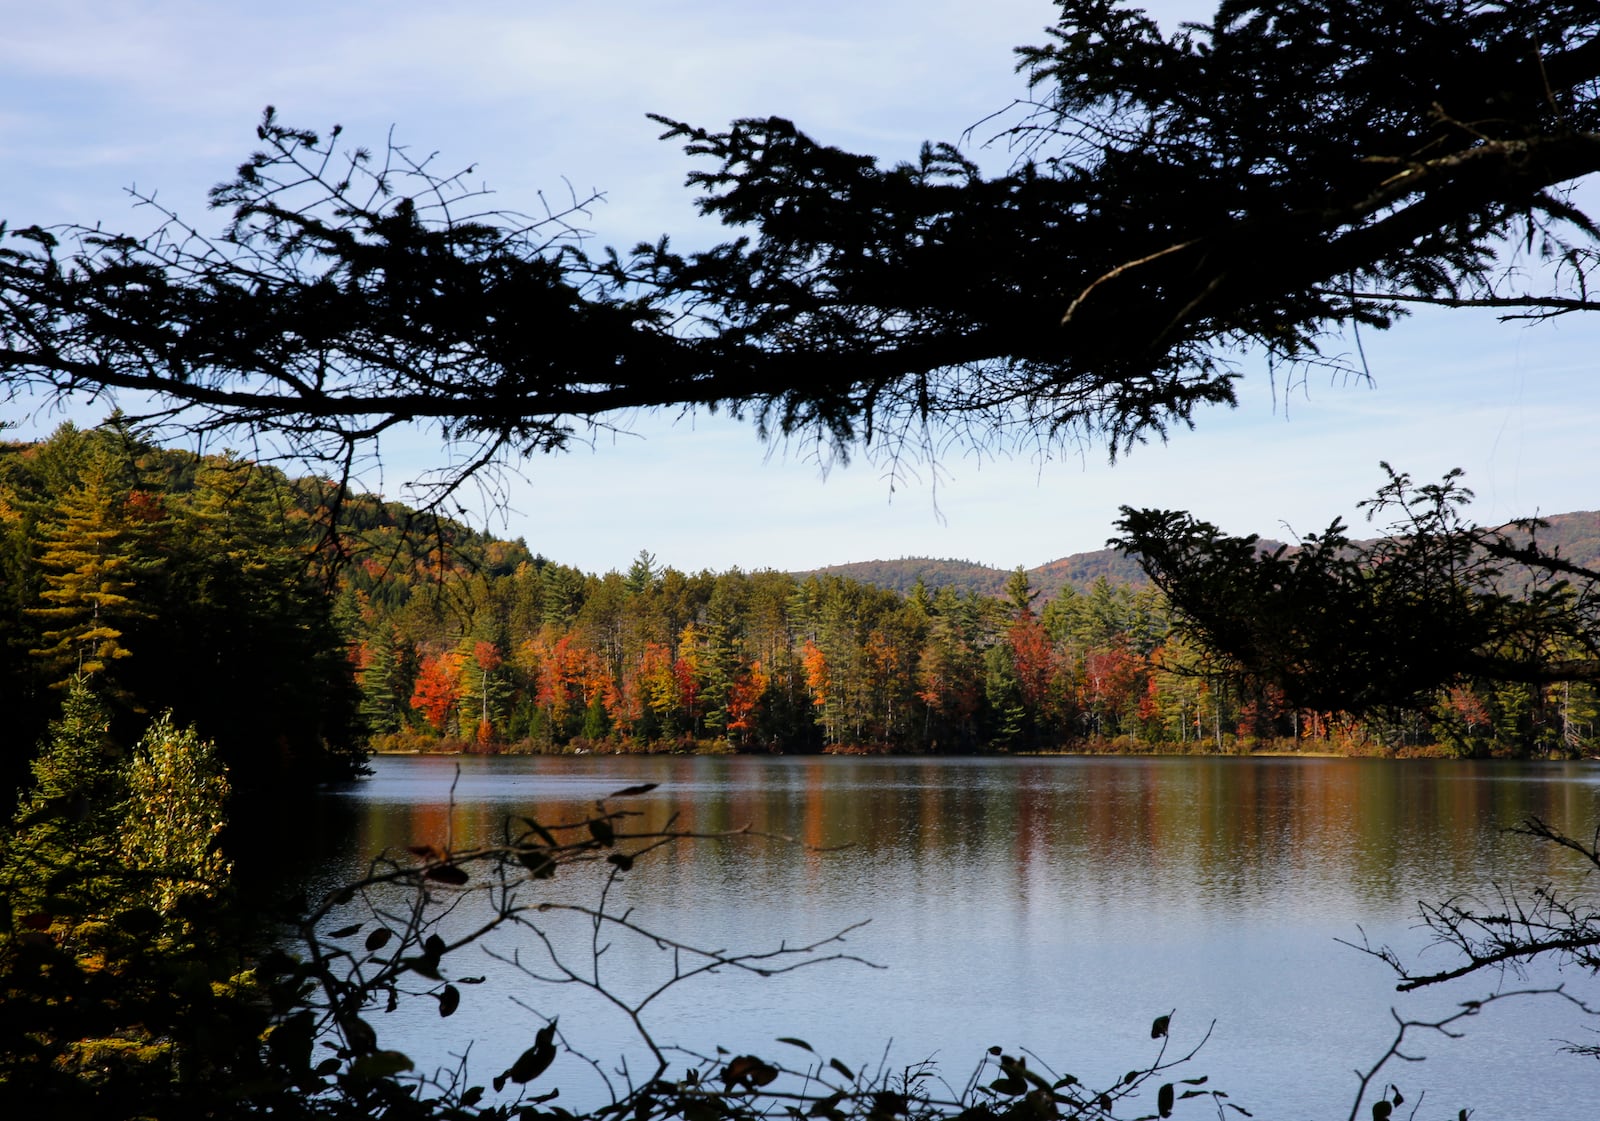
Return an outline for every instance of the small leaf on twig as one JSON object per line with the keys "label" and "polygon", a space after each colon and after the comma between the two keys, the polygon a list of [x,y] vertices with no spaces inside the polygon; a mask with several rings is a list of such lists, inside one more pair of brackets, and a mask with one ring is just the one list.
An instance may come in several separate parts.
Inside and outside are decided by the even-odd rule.
{"label": "small leaf on twig", "polygon": [[909,1114],[909,1101],[905,1095],[890,1091],[880,1091],[873,1094],[873,1103],[868,1118],[878,1120]]}
{"label": "small leaf on twig", "polygon": [[517,850],[517,858],[530,872],[533,878],[540,879],[549,878],[554,875],[557,865],[553,858],[546,852],[540,849],[532,848],[526,848]]}
{"label": "small leaf on twig", "polygon": [[550,1066],[556,1055],[554,1040],[557,1020],[553,1020],[537,1032],[534,1045],[524,1052],[504,1074],[495,1079],[497,1092],[507,1079],[520,1084],[524,1084],[536,1078]]}
{"label": "small leaf on twig", "polygon": [[536,833],[545,844],[551,848],[558,847],[557,842],[552,834],[535,820],[526,816],[519,818],[532,832]]}
{"label": "small leaf on twig", "polygon": [[430,868],[423,874],[426,879],[457,886],[464,885],[469,882],[469,876],[467,872],[454,864],[442,864]]}
{"label": "small leaf on twig", "polygon": [[817,1100],[805,1114],[810,1117],[842,1118],[843,1114],[838,1111],[838,1107],[844,1096],[843,1090]]}
{"label": "small leaf on twig", "polygon": [[376,1032],[367,1022],[356,1016],[349,1016],[340,1021],[344,1036],[351,1049],[358,1054],[374,1052],[376,1048],[377,1036]]}
{"label": "small leaf on twig", "polygon": [[725,1087],[731,1089],[736,1086],[752,1089],[769,1084],[778,1077],[778,1070],[754,1055],[741,1055],[729,1061],[722,1072],[721,1077]]}
{"label": "small leaf on twig", "polygon": [[380,926],[369,934],[365,941],[365,948],[369,951],[376,951],[389,942],[394,934],[390,929]]}
{"label": "small leaf on twig", "polygon": [[350,1072],[354,1077],[375,1079],[388,1077],[413,1069],[413,1064],[409,1057],[399,1051],[378,1051],[371,1054],[361,1056],[352,1064]]}

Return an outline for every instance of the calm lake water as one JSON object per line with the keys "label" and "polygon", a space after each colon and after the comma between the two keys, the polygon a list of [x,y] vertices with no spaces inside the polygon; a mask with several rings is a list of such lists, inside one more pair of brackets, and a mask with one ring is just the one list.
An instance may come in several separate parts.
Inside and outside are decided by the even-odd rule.
{"label": "calm lake water", "polygon": [[[1584,837],[1600,822],[1600,766],[1303,759],[1038,758],[951,760],[808,757],[376,758],[374,777],[325,796],[322,829],[327,861],[307,881],[315,893],[358,874],[375,852],[421,843],[462,847],[497,839],[509,814],[551,822],[583,820],[596,798],[631,783],[659,782],[652,794],[610,805],[645,811],[640,824],[711,832],[746,827],[796,838],[798,845],[752,839],[687,845],[642,860],[622,889],[640,924],[703,947],[760,950],[815,941],[864,920],[842,948],[885,968],[840,961],[773,978],[714,974],[673,989],[647,1016],[658,1041],[708,1053],[717,1046],[801,1060],[774,1037],[797,1036],[855,1068],[935,1059],[951,1084],[961,1085],[988,1045],[1028,1049],[1057,1072],[1104,1084],[1153,1057],[1150,1021],[1171,1010],[1176,1045],[1211,1036],[1185,1076],[1205,1075],[1258,1118],[1345,1118],[1357,1077],[1384,1053],[1393,1034],[1392,1008],[1413,1019],[1442,1015],[1496,987],[1488,976],[1422,994],[1398,995],[1385,965],[1336,941],[1366,936],[1415,960],[1427,941],[1415,927],[1417,904],[1508,885],[1592,889],[1575,860],[1502,830],[1533,814]],[[1530,998],[1495,1005],[1465,1024],[1465,1039],[1420,1036],[1406,1049],[1427,1059],[1385,1068],[1423,1118],[1452,1118],[1469,1106],[1477,1119],[1590,1117],[1600,1094],[1600,1062],[1559,1053],[1560,1041],[1600,1042],[1591,1028],[1557,1000]],[[448,958],[446,971],[487,975],[489,983],[465,988],[461,1012],[443,1021],[426,999],[374,1020],[384,1041],[432,1068],[467,1052],[476,1081],[488,1081],[530,1044],[544,1014],[560,1013],[565,1036],[612,1071],[623,1057],[635,1072],[651,1068],[623,1017],[568,986],[540,985],[502,959],[540,953],[526,933]],[[644,945],[617,943],[601,964],[617,991],[644,993],[670,976],[672,960]],[[538,1085],[560,1084],[569,1107],[599,1100],[595,1072],[566,1057]],[[597,879],[579,873],[540,885],[555,899],[593,902]],[[1546,970],[1530,978],[1600,999],[1600,982]],[[551,929],[575,961],[585,960],[578,930]],[[1178,1116],[1216,1116],[1205,1101],[1181,1102]]]}

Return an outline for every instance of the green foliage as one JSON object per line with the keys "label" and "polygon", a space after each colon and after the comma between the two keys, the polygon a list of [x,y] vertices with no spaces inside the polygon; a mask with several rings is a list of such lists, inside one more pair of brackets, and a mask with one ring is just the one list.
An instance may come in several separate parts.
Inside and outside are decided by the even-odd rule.
{"label": "green foliage", "polygon": [[51,685],[63,689],[76,675],[105,675],[114,661],[131,656],[124,642],[124,628],[144,613],[132,593],[160,560],[142,539],[148,524],[126,478],[131,466],[125,453],[115,458],[103,442],[94,448],[78,483],[61,495],[40,524],[37,563],[44,587],[39,596],[47,603],[27,610],[42,623],[41,648],[29,652],[46,660],[47,673],[63,675]]}
{"label": "green foliage", "polygon": [[[335,626],[316,544],[324,539],[329,513],[320,491],[297,488],[279,474],[231,456],[203,458],[153,447],[115,418],[106,427],[88,431],[65,425],[43,443],[0,447],[0,522],[12,579],[5,582],[6,609],[0,613],[0,647],[10,672],[4,686],[18,730],[18,754],[38,739],[63,687],[77,675],[90,676],[112,703],[113,739],[130,744],[149,712],[170,709],[205,736],[225,743],[244,797],[351,771],[358,763],[356,699],[345,639]],[[19,760],[9,760],[13,787],[21,784]]]}
{"label": "green foliage", "polygon": [[122,854],[129,865],[153,877],[153,905],[163,913],[171,911],[185,898],[215,894],[226,880],[230,867],[219,847],[230,786],[213,744],[200,739],[193,728],[176,728],[169,713],[158,718],[134,750],[126,779],[127,799],[121,828]]}
{"label": "green foliage", "polygon": [[[1006,600],[913,585],[910,600],[842,577],[739,572],[686,574],[636,557],[631,575],[588,576],[504,541],[364,495],[338,498],[340,562],[330,570],[309,553],[335,496],[231,457],[196,460],[111,434],[70,430],[0,460],[0,497],[40,518],[52,509],[51,477],[71,489],[101,440],[118,439],[148,515],[130,542],[141,607],[121,639],[132,655],[114,664],[114,740],[128,743],[129,705],[164,705],[225,745],[236,789],[259,803],[287,774],[303,780],[351,766],[364,734],[383,747],[566,750],[579,743],[639,751],[716,744],[741,750],[940,750],[1122,748],[1198,750],[1288,742],[1346,751],[1441,745],[1458,752],[1581,753],[1596,735],[1592,690],[1536,677],[1551,665],[1581,666],[1584,635],[1575,567],[1539,570],[1529,559],[1557,557],[1532,526],[1500,531],[1492,559],[1462,520],[1459,482],[1416,488],[1396,474],[1372,510],[1405,513],[1389,540],[1354,542],[1342,528],[1271,555],[1170,514],[1130,545],[1169,593],[1183,580],[1191,628],[1202,600],[1212,634],[1226,634],[1255,661],[1219,657],[1218,644],[1175,637],[1165,595],[1103,580],[1044,599],[1027,573],[1013,572]],[[39,619],[19,597],[8,649],[38,649]],[[1473,686],[1491,665],[1520,664],[1521,691]],[[1496,635],[1459,674],[1437,672],[1488,627]],[[45,697],[49,660],[34,656],[21,680]],[[48,586],[26,552],[18,562],[36,594]],[[1343,626],[1342,619],[1383,615],[1390,630]],[[160,565],[138,559],[159,548]]]}
{"label": "green foliage", "polygon": [[[1347,652],[1328,672],[1307,670],[1309,691],[1216,654],[1216,648],[1173,631],[1173,612],[1160,589],[1095,579],[1083,589],[1035,598],[1032,572],[1013,573],[1005,599],[911,584],[908,596],[893,595],[839,575],[656,570],[588,576],[538,557],[492,571],[491,553],[523,547],[437,523],[450,548],[423,557],[406,542],[400,520],[349,538],[356,561],[341,577],[367,711],[386,719],[384,746],[564,751],[579,743],[628,750],[672,750],[719,741],[740,750],[954,751],[1068,749],[1227,750],[1286,745],[1333,751],[1425,750],[1487,754],[1585,751],[1594,740],[1585,691],[1534,683],[1522,718],[1485,689],[1482,721],[1454,711],[1453,693],[1426,682],[1407,694],[1394,660],[1404,653],[1427,672],[1440,651],[1457,649],[1466,630],[1449,614],[1445,583],[1461,556],[1441,548],[1460,486],[1416,487],[1397,474],[1372,509],[1406,512],[1391,538],[1360,542],[1343,532],[1277,555],[1285,566],[1303,565],[1301,582],[1348,567],[1356,555],[1387,558],[1365,611],[1387,611],[1399,638],[1353,633],[1304,606],[1302,585],[1274,592],[1271,579],[1202,551],[1181,562],[1207,586],[1213,611],[1243,628],[1277,611],[1303,646]],[[1507,571],[1531,580],[1527,556],[1555,556],[1539,531],[1507,527],[1501,544]],[[1333,692],[1360,680],[1390,691],[1389,704],[1362,708]],[[1536,602],[1560,605],[1573,595],[1547,576],[1529,585]],[[1259,657],[1290,639],[1245,630],[1241,639]],[[474,668],[481,641],[501,660],[491,675]],[[377,571],[359,557],[417,557]],[[446,718],[431,720],[425,695],[437,697]],[[1485,569],[1485,593],[1509,596]],[[1507,642],[1502,652],[1534,653],[1528,642]],[[1364,662],[1348,652],[1363,641],[1371,654]],[[1435,573],[1418,584],[1418,564]]]}
{"label": "green foliage", "polygon": [[26,907],[55,892],[80,869],[87,873],[112,858],[115,852],[107,818],[123,801],[126,790],[124,755],[111,736],[111,710],[83,678],[77,678],[66,692],[59,720],[55,721],[31,767],[33,788],[20,805],[0,871],[6,897],[13,908]]}
{"label": "green foliage", "polygon": [[199,1116],[228,1102],[238,1089],[232,1079],[254,1070],[253,1039],[267,1024],[227,918],[227,863],[216,848],[228,789],[210,745],[162,717],[129,759],[113,748],[107,706],[80,679],[72,685],[34,765],[36,782],[13,824],[0,868],[4,927],[0,931],[0,1111],[61,1116],[124,1116],[133,1105],[148,1116]]}

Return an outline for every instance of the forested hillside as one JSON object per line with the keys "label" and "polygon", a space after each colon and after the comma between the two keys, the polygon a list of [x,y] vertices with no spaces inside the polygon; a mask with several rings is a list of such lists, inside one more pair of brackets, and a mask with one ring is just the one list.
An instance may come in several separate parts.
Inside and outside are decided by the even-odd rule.
{"label": "forested hillside", "polygon": [[[379,746],[426,746],[440,742],[525,749],[718,747],[733,750],[974,750],[1055,747],[1090,736],[1161,735],[1146,676],[1170,629],[1156,595],[1102,582],[1087,595],[1063,594],[1039,608],[1026,575],[1014,572],[1002,597],[915,585],[905,596],[838,575],[793,575],[769,570],[683,573],[640,553],[626,571],[593,575],[511,549],[477,564],[469,552],[411,558],[406,572],[378,563],[371,529],[341,593],[339,616],[351,628],[366,717]],[[1193,738],[1174,711],[1172,735]]]}
{"label": "forested hillside", "polygon": [[2,762],[9,791],[21,779],[36,744],[76,676],[93,682],[112,709],[116,738],[130,744],[154,715],[169,708],[221,745],[238,790],[264,791],[354,772],[363,746],[354,685],[326,588],[328,491],[313,480],[294,481],[231,455],[202,457],[151,447],[115,422],[88,432],[64,425],[48,442],[0,445],[0,689],[11,732]]}
{"label": "forested hillside", "polygon": [[966,560],[922,557],[908,557],[895,560],[876,560],[845,563],[796,574],[800,576],[840,577],[861,582],[885,590],[908,594],[919,581],[931,592],[949,588],[959,593],[968,592],[988,596],[1001,595],[1010,573],[1005,570]]}
{"label": "forested hillside", "polygon": [[1583,511],[1550,515],[1543,518],[1546,525],[1537,532],[1538,542],[1546,549],[1557,550],[1564,559],[1585,568],[1600,567],[1600,511]]}
{"label": "forested hillside", "polygon": [[[1461,682],[1415,710],[1382,723],[1296,708],[1248,675],[1209,663],[1187,643],[1155,587],[1107,580],[1133,562],[1096,552],[1004,576],[997,593],[958,585],[957,562],[900,562],[856,569],[879,582],[902,570],[919,574],[903,594],[836,571],[795,575],[771,570],[682,573],[641,552],[624,570],[587,574],[529,549],[370,495],[353,495],[237,459],[157,449],[115,425],[86,433],[67,426],[45,443],[8,445],[0,455],[0,523],[4,528],[7,709],[32,732],[54,713],[65,685],[79,674],[98,681],[130,726],[167,707],[220,744],[243,789],[351,770],[363,749],[511,751],[708,750],[754,751],[1225,750],[1264,745],[1339,750],[1447,749],[1472,753],[1586,751],[1599,707],[1590,687]],[[1596,540],[1600,517],[1574,514],[1552,518],[1549,532],[1577,557]],[[13,781],[20,776],[26,751],[7,760]]]}

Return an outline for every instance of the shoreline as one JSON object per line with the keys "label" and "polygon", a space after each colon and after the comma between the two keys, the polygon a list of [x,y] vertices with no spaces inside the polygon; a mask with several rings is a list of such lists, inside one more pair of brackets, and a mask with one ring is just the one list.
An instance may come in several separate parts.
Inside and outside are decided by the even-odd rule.
{"label": "shoreline", "polygon": [[1180,750],[1157,747],[1132,749],[1107,745],[1059,748],[1001,749],[944,753],[896,751],[874,747],[839,747],[818,752],[788,752],[758,749],[738,750],[714,743],[701,747],[672,746],[642,749],[621,746],[531,750],[516,744],[498,748],[464,744],[442,745],[438,748],[412,747],[368,748],[369,756],[429,756],[450,757],[473,756],[644,756],[787,755],[796,757],[835,756],[913,758],[985,758],[1114,757],[1137,758],[1266,758],[1432,760],[1494,760],[1540,762],[1600,762],[1595,756],[1516,755],[1504,754],[1474,755],[1462,753],[1442,744],[1408,745],[1394,750],[1373,746],[1360,750],[1343,751],[1330,748],[1305,749],[1277,744],[1230,750]]}

